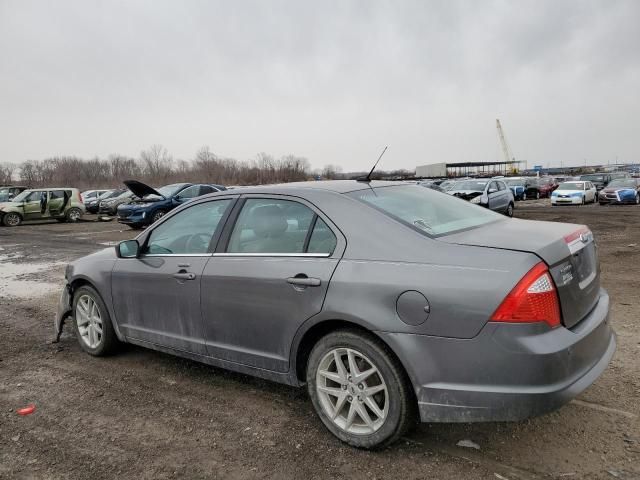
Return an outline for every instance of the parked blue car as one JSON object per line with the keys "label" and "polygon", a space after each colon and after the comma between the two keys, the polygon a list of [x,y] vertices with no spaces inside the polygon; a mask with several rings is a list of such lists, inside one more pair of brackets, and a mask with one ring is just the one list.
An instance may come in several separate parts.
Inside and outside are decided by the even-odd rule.
{"label": "parked blue car", "polygon": [[531,184],[530,179],[518,177],[516,178],[511,178],[505,178],[504,180],[507,185],[511,190],[516,200],[527,200],[527,191],[531,189]]}
{"label": "parked blue car", "polygon": [[200,184],[182,183],[166,185],[157,190],[141,182],[133,180],[123,182],[127,187],[139,200],[131,203],[119,205],[117,209],[117,219],[119,223],[123,223],[134,229],[138,229],[151,224],[158,220],[172,209],[194,198],[207,194],[225,190],[225,186],[212,184]]}

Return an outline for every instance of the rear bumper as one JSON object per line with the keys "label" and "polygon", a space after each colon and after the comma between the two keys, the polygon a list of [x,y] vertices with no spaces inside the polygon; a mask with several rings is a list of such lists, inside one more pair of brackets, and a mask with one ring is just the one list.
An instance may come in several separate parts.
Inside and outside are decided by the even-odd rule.
{"label": "rear bumper", "polygon": [[488,323],[475,338],[466,340],[431,337],[420,335],[378,333],[398,355],[405,366],[414,385],[422,422],[515,421],[542,414],[556,409],[574,398],[594,382],[606,368],[616,350],[616,337],[609,324],[609,297],[602,289],[599,301],[590,314],[571,330],[561,327],[552,329],[540,324],[510,324]]}

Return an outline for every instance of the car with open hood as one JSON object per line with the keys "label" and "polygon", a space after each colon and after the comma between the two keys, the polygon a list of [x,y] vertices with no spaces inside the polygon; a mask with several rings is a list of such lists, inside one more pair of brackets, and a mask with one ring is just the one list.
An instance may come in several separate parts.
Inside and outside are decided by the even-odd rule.
{"label": "car with open hood", "polygon": [[630,178],[618,178],[614,179],[604,188],[598,193],[598,201],[600,205],[615,204],[640,204],[640,179],[628,177]]}
{"label": "car with open hood", "polygon": [[13,198],[10,202],[0,203],[0,223],[6,226],[18,226],[24,221],[54,219],[59,221],[74,222],[80,219],[86,210],[77,188],[51,188],[29,189],[25,190]]}
{"label": "car with open hood", "polygon": [[478,178],[459,181],[455,183],[451,189],[445,192],[449,194],[478,205],[483,206],[489,209],[506,215],[512,218],[514,210],[514,197],[512,192],[503,180],[499,179],[486,179]]}
{"label": "car with open hood", "polygon": [[563,182],[551,194],[551,206],[564,205],[584,205],[588,203],[594,203],[597,199],[597,191],[595,185],[589,181],[573,181],[569,182]]}
{"label": "car with open hood", "polygon": [[134,180],[128,180],[123,183],[138,199],[126,204],[122,204],[117,207],[117,221],[136,229],[152,224],[174,208],[197,197],[207,194],[225,190],[225,186],[206,184],[180,183],[163,186],[157,190],[141,182]]}
{"label": "car with open hood", "polygon": [[600,285],[600,270],[593,234],[585,225],[514,219],[419,185],[344,180],[250,187],[201,196],[176,208],[134,238],[69,263],[55,321],[55,333],[58,340],[67,317],[83,350],[94,357],[114,353],[119,343],[127,342],[285,384],[306,387],[319,419],[336,437],[356,447],[377,448],[401,438],[418,417],[423,422],[515,421],[559,408],[591,385],[607,367],[617,345],[609,320],[609,297]]}

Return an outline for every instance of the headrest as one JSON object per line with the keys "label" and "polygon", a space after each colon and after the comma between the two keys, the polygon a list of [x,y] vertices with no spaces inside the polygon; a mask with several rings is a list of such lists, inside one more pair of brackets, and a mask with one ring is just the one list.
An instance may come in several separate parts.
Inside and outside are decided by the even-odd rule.
{"label": "headrest", "polygon": [[250,223],[250,225],[257,237],[276,237],[287,231],[288,225],[285,215],[279,207],[275,205],[263,205],[255,208],[252,212]]}

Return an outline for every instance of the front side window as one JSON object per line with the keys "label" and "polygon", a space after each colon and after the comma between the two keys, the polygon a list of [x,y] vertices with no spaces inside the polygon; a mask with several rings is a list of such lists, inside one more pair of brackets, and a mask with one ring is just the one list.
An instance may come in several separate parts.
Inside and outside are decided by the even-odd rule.
{"label": "front side window", "polygon": [[163,222],[151,232],[144,253],[153,255],[184,254],[207,254],[210,243],[224,215],[231,203],[232,199],[223,199],[195,205],[180,212]]}
{"label": "front side window", "polygon": [[[24,200],[27,202],[39,202],[41,199],[41,197],[44,192],[38,191],[33,191],[28,194]],[[17,201],[17,196],[16,199]]]}
{"label": "front side window", "polygon": [[[288,200],[272,199],[247,199],[239,215],[230,238],[227,249],[227,253],[275,254],[329,253],[333,251],[326,235],[321,232],[322,224],[328,229],[310,208],[298,202]],[[310,247],[311,241],[307,240],[311,226],[319,223],[317,237]],[[311,252],[311,248],[325,251]],[[314,228],[312,234],[316,233]]]}
{"label": "front side window", "polygon": [[371,188],[363,189],[347,194],[375,208],[383,213],[428,235],[433,236],[445,235],[461,230],[480,226],[496,221],[504,220],[503,216],[492,211],[446,194],[412,185]]}

